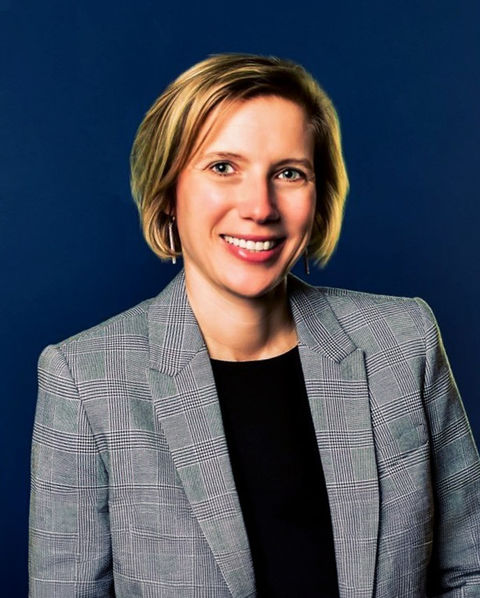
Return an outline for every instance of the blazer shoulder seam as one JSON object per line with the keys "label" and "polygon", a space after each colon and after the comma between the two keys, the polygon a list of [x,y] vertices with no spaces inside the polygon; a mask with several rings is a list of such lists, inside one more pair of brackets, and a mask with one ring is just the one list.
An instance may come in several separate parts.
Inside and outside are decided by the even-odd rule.
{"label": "blazer shoulder seam", "polygon": [[350,289],[346,289],[341,287],[315,286],[314,289],[322,292],[326,295],[330,297],[363,297],[367,299],[378,299],[388,301],[413,301],[412,297],[396,295],[377,293]]}
{"label": "blazer shoulder seam", "polygon": [[94,338],[97,334],[101,336],[109,333],[110,328],[120,321],[125,320],[132,319],[136,317],[146,317],[148,314],[148,310],[149,306],[153,300],[153,298],[145,300],[134,306],[122,312],[113,315],[105,320],[78,332],[56,343],[51,343],[51,346],[61,349],[66,349],[79,341],[87,340],[90,338]]}

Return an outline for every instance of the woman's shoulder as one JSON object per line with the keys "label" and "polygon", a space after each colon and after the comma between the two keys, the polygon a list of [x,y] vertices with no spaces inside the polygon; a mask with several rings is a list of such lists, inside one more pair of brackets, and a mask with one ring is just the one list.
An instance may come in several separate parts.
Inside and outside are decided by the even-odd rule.
{"label": "woman's shoulder", "polygon": [[335,305],[338,309],[349,310],[355,309],[360,311],[372,309],[383,310],[398,310],[413,309],[418,312],[419,303],[421,308],[428,304],[424,300],[419,297],[396,295],[360,290],[349,289],[338,287],[319,286],[315,288],[322,294],[331,305]]}
{"label": "woman's shoulder", "polygon": [[434,313],[430,305],[423,298],[416,296],[406,296],[329,286],[313,286],[300,279],[296,279],[293,284],[300,302],[308,302],[312,310],[316,312],[325,308],[326,303],[334,313],[336,318],[344,328],[353,331],[366,327],[370,327],[382,322],[388,325],[392,332],[402,334],[407,329],[423,335],[427,329],[437,325]]}
{"label": "woman's shoulder", "polygon": [[182,271],[171,280],[154,296],[143,300],[132,306],[94,325],[84,329],[64,339],[49,345],[62,350],[69,350],[79,345],[90,343],[95,343],[109,337],[113,339],[121,340],[121,335],[125,334],[139,337],[148,335],[148,315],[150,307],[154,303],[163,304],[168,303],[172,300],[171,296],[174,291],[179,288],[183,288],[183,273]]}
{"label": "woman's shoulder", "polygon": [[52,342],[43,349],[40,356],[53,350],[57,350],[66,356],[73,353],[95,351],[95,349],[104,349],[112,345],[124,344],[128,341],[140,344],[148,335],[148,310],[155,297],[150,297],[106,319],[56,342]]}
{"label": "woman's shoulder", "polygon": [[417,312],[431,309],[428,303],[423,299],[417,296],[405,296],[339,287],[327,286],[315,286],[295,277],[294,285],[301,288],[304,294],[314,301],[323,298],[333,307],[342,312],[362,311],[372,309],[389,311],[390,309],[399,310],[412,309]]}
{"label": "woman's shoulder", "polygon": [[[113,353],[134,351],[138,356],[143,351],[148,351],[149,333],[149,322],[152,307],[156,308],[154,319],[168,320],[168,316],[164,316],[163,310],[168,309],[171,304],[184,300],[185,290],[183,269],[171,279],[157,294],[138,303],[94,325],[79,331],[59,341],[54,341],[44,347],[39,356],[39,364],[45,363],[51,357],[58,358],[59,355],[68,362],[72,359],[91,362]],[[165,321],[166,326],[171,322]]]}

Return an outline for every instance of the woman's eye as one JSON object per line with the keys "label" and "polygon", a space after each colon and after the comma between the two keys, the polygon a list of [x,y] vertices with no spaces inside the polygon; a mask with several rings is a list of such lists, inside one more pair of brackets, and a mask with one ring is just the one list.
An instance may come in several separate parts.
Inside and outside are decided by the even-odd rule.
{"label": "woman's eye", "polygon": [[233,168],[231,164],[227,162],[219,162],[214,164],[210,167],[218,174],[223,175],[227,175],[232,173],[233,172]]}
{"label": "woman's eye", "polygon": [[282,172],[278,175],[285,180],[290,181],[296,181],[302,178],[304,178],[304,174],[300,171],[296,169],[291,168],[287,168],[282,171]]}

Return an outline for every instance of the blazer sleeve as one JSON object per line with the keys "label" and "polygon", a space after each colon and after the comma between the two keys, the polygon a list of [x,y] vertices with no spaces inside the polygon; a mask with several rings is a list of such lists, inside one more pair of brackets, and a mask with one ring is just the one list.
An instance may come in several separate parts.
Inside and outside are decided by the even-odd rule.
{"label": "blazer sleeve", "polygon": [[480,461],[478,452],[457,386],[453,376],[436,319],[429,305],[417,296],[415,300],[421,309],[424,326],[426,356],[423,391],[424,405],[429,423],[432,452],[432,472],[435,503],[433,560],[429,578],[429,596],[455,598],[480,597]]}
{"label": "blazer sleeve", "polygon": [[94,596],[99,598],[114,596],[109,525],[108,498],[108,477],[93,436],[84,407],[66,361],[59,348],[50,344],[41,353],[38,363],[38,394],[33,433],[31,459],[31,482],[29,536],[29,597],[63,596],[61,598]]}

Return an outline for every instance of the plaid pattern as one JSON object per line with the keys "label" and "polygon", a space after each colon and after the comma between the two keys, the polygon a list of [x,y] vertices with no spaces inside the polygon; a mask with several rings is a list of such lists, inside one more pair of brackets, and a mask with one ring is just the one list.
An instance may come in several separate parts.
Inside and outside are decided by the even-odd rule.
{"label": "plaid pattern", "polygon": [[[41,352],[38,368],[39,388],[32,447],[29,574],[31,597],[247,598],[256,596],[252,562],[233,477],[208,352],[186,296],[183,271],[157,296]],[[289,274],[289,298],[299,337],[299,348],[309,402],[329,495],[341,598],[378,598],[440,596],[452,598],[480,597],[480,460],[432,311],[422,299],[386,296],[326,287],[311,287]]]}

